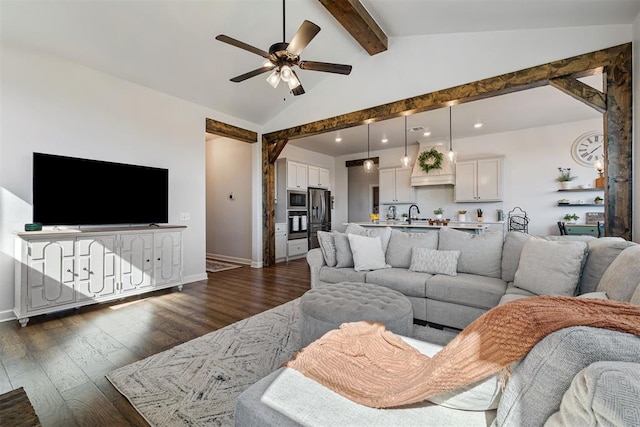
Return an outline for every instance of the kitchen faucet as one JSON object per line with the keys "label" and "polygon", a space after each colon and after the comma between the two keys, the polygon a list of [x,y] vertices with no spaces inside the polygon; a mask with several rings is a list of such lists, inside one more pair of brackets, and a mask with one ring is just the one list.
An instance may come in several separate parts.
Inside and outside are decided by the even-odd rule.
{"label": "kitchen faucet", "polygon": [[407,223],[410,224],[411,224],[411,211],[413,207],[415,207],[417,211],[417,214],[421,214],[420,213],[419,207],[415,204],[413,204],[409,207],[408,214],[408,218]]}

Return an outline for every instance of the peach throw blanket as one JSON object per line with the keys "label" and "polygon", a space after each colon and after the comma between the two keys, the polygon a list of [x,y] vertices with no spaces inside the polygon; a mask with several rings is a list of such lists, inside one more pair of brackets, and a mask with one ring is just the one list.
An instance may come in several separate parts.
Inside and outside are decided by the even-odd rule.
{"label": "peach throw blanket", "polygon": [[291,367],[351,400],[370,407],[385,408],[406,405],[422,401],[430,397],[477,382],[499,372],[524,356],[542,338],[559,329],[574,326],[590,326],[640,335],[640,306],[606,300],[548,296],[542,296],[516,300],[490,310],[471,324],[432,358],[423,355],[379,323],[363,322],[345,323],[337,330],[331,331],[299,352],[285,366]]}

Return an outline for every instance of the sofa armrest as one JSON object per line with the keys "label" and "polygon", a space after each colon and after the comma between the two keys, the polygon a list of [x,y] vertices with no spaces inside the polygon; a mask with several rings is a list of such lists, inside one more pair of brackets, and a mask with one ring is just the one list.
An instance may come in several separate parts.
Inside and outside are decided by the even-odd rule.
{"label": "sofa armrest", "polygon": [[320,268],[326,265],[323,255],[320,248],[315,248],[308,251],[306,258],[310,268],[311,282],[311,288],[316,287],[319,283],[319,272]]}
{"label": "sofa armrest", "polygon": [[525,419],[527,425],[544,425],[551,415],[559,410],[563,395],[569,388],[573,379],[581,370],[595,362],[604,361],[636,362],[640,349],[640,338],[630,334],[598,328],[580,326],[561,329],[549,335],[537,343],[515,369],[504,391],[497,411],[496,426],[522,425]]}

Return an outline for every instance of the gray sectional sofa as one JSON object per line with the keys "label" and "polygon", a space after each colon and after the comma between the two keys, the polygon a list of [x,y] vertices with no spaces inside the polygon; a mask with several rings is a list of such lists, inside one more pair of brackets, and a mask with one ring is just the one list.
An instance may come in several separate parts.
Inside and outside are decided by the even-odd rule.
{"label": "gray sectional sofa", "polygon": [[[524,358],[512,365],[512,373],[504,389],[497,375],[470,386],[437,396],[421,403],[393,409],[375,409],[354,403],[288,367],[280,368],[247,389],[238,397],[235,413],[235,426],[393,426],[398,425],[511,427],[516,426],[576,426],[597,425],[640,426],[640,337],[606,329],[579,326],[561,329],[540,340]],[[346,232],[374,237],[384,254],[384,265],[367,259],[367,268],[375,264],[375,269],[362,271],[354,253],[351,260],[347,258],[345,237],[339,233],[325,233],[322,249],[313,249],[307,255],[313,287],[344,281],[374,283],[400,291],[411,300],[416,318],[461,329],[486,311],[502,303],[539,294],[551,294],[610,299],[640,305],[640,245],[617,238],[559,237],[538,237],[520,233],[472,235],[448,229],[418,235],[348,226]],[[406,337],[401,337],[418,351],[429,356],[436,354],[443,346]],[[426,262],[413,252],[441,260],[441,265]],[[452,252],[439,259],[440,252]],[[455,272],[449,262],[455,258]]]}
{"label": "gray sectional sofa", "polygon": [[[640,274],[640,246],[620,238],[597,238],[589,236],[557,236],[541,237],[515,232],[502,233],[490,231],[477,235],[447,228],[423,233],[408,233],[386,228],[366,228],[350,223],[344,233],[335,232],[319,234],[321,246],[308,252],[307,260],[310,267],[312,288],[328,283],[361,282],[377,284],[400,292],[409,298],[413,307],[415,319],[461,330],[486,312],[501,303],[528,296],[539,295],[560,295],[571,296],[595,292],[607,292],[609,298],[629,302],[635,291],[640,304],[640,290],[636,292]],[[346,238],[350,234],[379,237],[386,264],[383,268],[359,271]],[[432,254],[448,253],[458,257],[454,274],[433,274],[415,266],[414,248],[433,250]],[[609,271],[609,265],[628,247],[634,247]],[[613,276],[626,278],[621,285]],[[607,280],[600,283],[606,271]]]}

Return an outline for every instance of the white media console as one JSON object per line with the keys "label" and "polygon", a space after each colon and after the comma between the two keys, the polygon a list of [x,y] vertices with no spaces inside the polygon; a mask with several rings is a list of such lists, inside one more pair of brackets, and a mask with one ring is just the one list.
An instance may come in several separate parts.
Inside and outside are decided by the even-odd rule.
{"label": "white media console", "polygon": [[149,227],[141,226],[34,231],[17,233],[16,244],[15,283],[15,297],[14,312],[22,327],[27,325],[29,317],[106,301],[110,301],[169,287],[176,286],[182,291],[183,279],[182,233],[186,226],[165,226]]}

